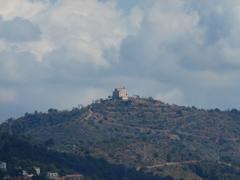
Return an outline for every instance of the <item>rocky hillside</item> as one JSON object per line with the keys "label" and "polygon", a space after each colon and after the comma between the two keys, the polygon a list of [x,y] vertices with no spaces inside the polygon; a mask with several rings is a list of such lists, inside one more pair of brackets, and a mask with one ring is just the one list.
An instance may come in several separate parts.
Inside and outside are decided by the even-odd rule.
{"label": "rocky hillside", "polygon": [[[160,178],[168,180],[168,177],[156,176],[139,171],[133,168],[128,168],[123,165],[115,165],[107,163],[105,160],[96,158],[89,156],[82,157],[77,155],[58,152],[52,150],[46,149],[45,145],[41,145],[33,144],[29,143],[27,139],[22,137],[10,136],[5,134],[0,136],[0,159],[5,162],[7,162],[7,171],[0,171],[0,179],[3,180],[5,175],[9,175],[13,179],[23,179],[25,178],[16,177],[20,175],[23,169],[24,170],[35,175],[32,180],[49,180],[46,176],[47,172],[58,172],[61,177],[67,174],[80,173],[84,176],[86,180],[113,179],[123,179],[146,180],[150,179],[155,180]],[[41,172],[40,176],[36,176],[34,169],[32,168],[36,166],[40,168]]]}
{"label": "rocky hillside", "polygon": [[[15,120],[11,119],[4,123],[0,127],[0,131],[30,137],[31,141],[47,145],[49,149],[70,153],[80,156],[90,155],[94,157],[99,157],[103,158],[110,163],[121,164],[148,172],[152,172],[163,175],[169,175],[175,178],[196,179],[225,176],[227,177],[233,174],[238,177],[240,161],[240,112],[236,110],[227,111],[198,109],[194,107],[186,107],[166,104],[162,102],[151,99],[137,98],[131,98],[127,101],[113,100],[101,100],[81,109],[76,108],[71,111],[58,111],[51,108],[48,113],[43,113],[25,114],[25,116]],[[218,172],[207,171],[212,168],[220,171]],[[225,173],[223,169],[227,170]]]}

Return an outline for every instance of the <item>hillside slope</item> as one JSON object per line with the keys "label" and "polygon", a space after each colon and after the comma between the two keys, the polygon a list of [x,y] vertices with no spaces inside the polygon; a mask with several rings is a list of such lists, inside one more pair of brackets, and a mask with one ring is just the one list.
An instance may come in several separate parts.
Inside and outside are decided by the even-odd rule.
{"label": "hillside slope", "polygon": [[[108,163],[102,159],[94,158],[90,156],[82,157],[71,154],[62,153],[47,149],[42,145],[38,145],[29,143],[28,140],[22,137],[20,138],[15,136],[1,135],[0,138],[0,159],[7,163],[8,173],[11,177],[18,176],[22,169],[31,172],[33,167],[41,167],[41,176],[37,178],[43,180],[47,179],[45,175],[47,171],[58,172],[61,176],[70,173],[79,173],[83,174],[86,178],[90,180],[95,179],[132,179],[140,180],[149,179],[168,179],[163,177],[155,176],[138,171],[132,168],[127,168],[123,166],[117,165],[113,165]],[[3,172],[0,170],[0,179],[2,179]]]}
{"label": "hillside slope", "polygon": [[49,110],[49,113],[42,113],[28,114],[16,120],[12,120],[7,123],[1,124],[0,131],[10,131],[14,134],[27,136],[31,137],[33,142],[46,143],[48,140],[52,142],[50,148],[62,152],[74,153],[81,156],[90,155],[103,158],[111,163],[118,164],[122,164],[136,168],[140,167],[144,170],[166,175],[170,175],[174,174],[175,177],[202,178],[192,167],[205,162],[210,162],[215,165],[231,167],[238,169],[240,162],[240,112],[236,110],[228,111],[223,112],[217,109],[213,110],[201,110],[194,107],[186,107],[174,105],[170,105],[152,99],[132,98],[128,101],[112,100],[102,100],[80,109],[74,109],[71,111],[65,111]]}

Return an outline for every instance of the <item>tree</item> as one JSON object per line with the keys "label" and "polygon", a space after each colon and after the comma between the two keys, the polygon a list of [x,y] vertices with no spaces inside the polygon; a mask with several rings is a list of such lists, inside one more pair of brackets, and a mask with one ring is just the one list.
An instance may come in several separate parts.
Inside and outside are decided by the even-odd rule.
{"label": "tree", "polygon": [[44,146],[50,147],[54,146],[54,141],[51,137],[50,139],[46,140],[44,144],[46,145]]}

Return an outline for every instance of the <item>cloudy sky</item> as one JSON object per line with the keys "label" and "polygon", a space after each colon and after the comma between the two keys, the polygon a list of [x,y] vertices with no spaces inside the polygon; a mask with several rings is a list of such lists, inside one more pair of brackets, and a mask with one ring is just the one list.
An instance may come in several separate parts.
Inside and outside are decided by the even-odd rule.
{"label": "cloudy sky", "polygon": [[234,0],[134,0],[0,0],[0,120],[4,120],[10,117],[16,117],[35,110],[44,111],[51,107],[61,109],[70,109],[74,106],[90,103],[94,99],[110,95],[113,88],[125,85],[131,94],[138,94],[142,96],[151,96],[166,102],[203,108],[219,108],[223,109],[240,108],[240,1]]}

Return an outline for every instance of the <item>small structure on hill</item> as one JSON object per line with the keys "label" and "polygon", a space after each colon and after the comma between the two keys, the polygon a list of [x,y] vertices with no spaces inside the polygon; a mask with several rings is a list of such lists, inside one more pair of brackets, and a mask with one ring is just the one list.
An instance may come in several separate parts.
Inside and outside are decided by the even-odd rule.
{"label": "small structure on hill", "polygon": [[112,99],[128,100],[128,93],[125,87],[121,87],[123,88],[115,88],[113,92]]}

